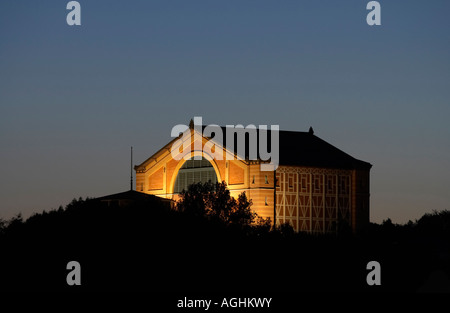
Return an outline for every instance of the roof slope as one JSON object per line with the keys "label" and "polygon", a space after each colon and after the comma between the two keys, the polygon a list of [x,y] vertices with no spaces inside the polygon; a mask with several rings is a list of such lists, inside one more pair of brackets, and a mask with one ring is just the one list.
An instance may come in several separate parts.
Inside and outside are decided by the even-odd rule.
{"label": "roof slope", "polygon": [[[287,131],[279,130],[279,165],[318,167],[328,168],[347,169],[369,169],[373,166],[367,162],[359,160],[351,156],[315,135],[311,127],[309,132]],[[209,126],[212,131],[211,136],[215,142],[219,144],[232,153],[237,154],[237,144],[233,144],[234,148],[232,152],[231,145],[227,145],[226,133],[228,128],[222,126],[214,127]],[[141,164],[134,168],[137,169],[149,162],[155,156],[161,151],[167,148],[179,138],[175,138],[165,146]],[[246,134],[245,145],[246,149],[245,154],[242,158],[249,161],[249,135]],[[268,146],[267,150],[271,151],[271,130],[267,130],[267,136]],[[260,161],[259,148],[259,143],[260,131],[256,128],[256,135],[258,154],[257,156]],[[219,133],[216,138],[215,129],[223,134],[223,140]],[[202,134],[205,129],[206,126],[202,126]],[[246,129],[237,130],[245,133]]]}
{"label": "roof slope", "polygon": [[[359,160],[346,153],[320,138],[316,136],[311,128],[309,132],[287,131],[279,130],[279,165],[318,167],[348,169],[369,169],[373,166],[367,162]],[[223,140],[216,140],[228,150],[226,134],[227,127],[220,127],[223,134]],[[267,130],[268,146],[267,150],[271,150],[271,130]],[[246,148],[245,159],[249,160],[249,155],[248,134],[246,140]],[[259,141],[260,133],[258,128],[256,131],[258,142],[258,158],[260,158],[259,153]],[[236,153],[236,145],[234,145],[234,153]]]}
{"label": "roof slope", "polygon": [[370,169],[372,165],[370,163],[359,160],[353,157],[325,141],[309,132],[280,131],[280,165],[295,165],[321,167],[334,168],[357,169]]}
{"label": "roof slope", "polygon": [[[129,200],[133,201],[146,200],[150,200],[155,199],[159,200],[162,198],[153,195],[147,194],[133,190],[130,190],[123,192],[109,195],[101,197],[95,198],[95,200],[105,201],[106,200]],[[164,200],[166,199],[161,199]]]}

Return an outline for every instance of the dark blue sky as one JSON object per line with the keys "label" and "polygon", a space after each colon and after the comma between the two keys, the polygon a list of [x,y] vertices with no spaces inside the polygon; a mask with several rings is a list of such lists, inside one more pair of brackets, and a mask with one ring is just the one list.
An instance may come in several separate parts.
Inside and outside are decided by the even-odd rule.
{"label": "dark blue sky", "polygon": [[192,116],[202,116],[205,124],[279,124],[281,129],[305,131],[312,125],[317,135],[350,154],[373,164],[371,176],[371,220],[377,222],[390,217],[393,221],[403,223],[432,210],[450,209],[450,127],[448,121],[450,114],[450,1],[382,1],[382,26],[372,28],[366,24],[366,1],[356,0],[298,1],[233,0],[133,1],[81,1],[82,26],[66,25],[66,1],[17,1],[0,2],[0,218],[8,218],[20,212],[26,215],[66,204],[74,197],[99,196],[127,190],[129,186],[129,147],[134,146],[136,164],[140,163],[169,141],[171,128],[178,123],[187,124]]}

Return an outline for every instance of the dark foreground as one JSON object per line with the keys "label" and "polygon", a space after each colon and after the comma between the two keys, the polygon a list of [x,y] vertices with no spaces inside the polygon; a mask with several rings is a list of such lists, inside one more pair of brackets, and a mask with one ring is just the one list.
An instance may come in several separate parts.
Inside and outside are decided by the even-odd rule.
{"label": "dark foreground", "polygon": [[[36,215],[24,222],[18,219],[9,223],[9,227],[3,227],[0,236],[0,290],[35,291],[55,290],[60,291],[116,291],[225,292],[246,292],[361,291],[376,292],[387,291],[424,292],[429,291],[450,292],[450,242],[448,213],[441,219],[430,216],[428,221],[411,225],[398,226],[387,223],[380,225],[372,224],[367,233],[356,236],[343,234],[339,236],[310,236],[303,234],[292,234],[288,230],[280,231],[256,230],[225,226],[171,210],[157,201],[148,201],[125,207],[108,207],[92,201],[74,201],[64,209]],[[369,286],[365,280],[370,270],[366,269],[368,261],[378,261],[381,265],[381,286]],[[67,263],[74,260],[81,264],[81,286],[69,286],[65,280],[70,270],[66,269]]]}

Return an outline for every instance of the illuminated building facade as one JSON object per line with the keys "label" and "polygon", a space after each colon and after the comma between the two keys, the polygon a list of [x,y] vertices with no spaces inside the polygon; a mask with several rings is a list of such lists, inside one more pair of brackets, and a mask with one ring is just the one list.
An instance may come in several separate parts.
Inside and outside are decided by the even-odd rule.
{"label": "illuminated building facade", "polygon": [[[240,160],[236,158],[236,153],[227,149],[226,139],[216,142],[214,148],[223,150],[224,157],[220,160],[207,153],[196,149],[215,139],[205,137],[191,126],[187,131],[189,136],[183,136],[190,144],[190,150],[182,151],[174,157],[171,151],[172,146],[180,137],[173,140],[141,164],[135,167],[136,173],[136,190],[142,192],[177,201],[179,192],[194,182],[225,181],[232,196],[236,197],[244,191],[253,203],[252,207],[260,216],[274,218],[277,224],[290,223],[296,231],[303,231],[311,233],[334,233],[340,226],[347,225],[355,232],[365,228],[369,222],[370,172],[371,164],[354,158],[316,136],[311,128],[309,132],[279,131],[279,165],[275,171],[262,171],[260,165],[263,161],[259,159],[251,160],[246,157]],[[195,155],[202,159],[194,160]]]}

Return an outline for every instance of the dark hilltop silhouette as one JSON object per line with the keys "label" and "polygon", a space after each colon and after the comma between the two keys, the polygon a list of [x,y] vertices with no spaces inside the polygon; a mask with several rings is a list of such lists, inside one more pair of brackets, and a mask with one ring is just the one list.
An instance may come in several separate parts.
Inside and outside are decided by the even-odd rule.
{"label": "dark hilltop silhouette", "polygon": [[[355,235],[348,229],[343,228],[335,235],[310,235],[303,233],[295,233],[289,225],[279,225],[273,230],[269,221],[259,217],[251,211],[251,203],[243,194],[237,199],[231,198],[224,184],[195,184],[183,193],[178,203],[132,191],[95,199],[75,199],[64,208],[36,214],[25,220],[18,216],[8,221],[0,220],[0,286],[1,290],[34,291],[50,290],[73,291],[91,290],[100,291],[128,290],[209,292],[250,291],[254,292],[315,291],[364,291],[449,292],[450,254],[450,211],[433,212],[416,221],[403,225],[393,224],[389,219],[380,224],[372,224],[365,233]],[[81,286],[68,286],[66,282],[67,263],[74,260],[81,264]],[[381,286],[367,286],[367,263],[374,260],[381,264]]]}

